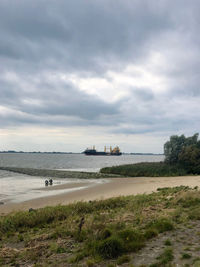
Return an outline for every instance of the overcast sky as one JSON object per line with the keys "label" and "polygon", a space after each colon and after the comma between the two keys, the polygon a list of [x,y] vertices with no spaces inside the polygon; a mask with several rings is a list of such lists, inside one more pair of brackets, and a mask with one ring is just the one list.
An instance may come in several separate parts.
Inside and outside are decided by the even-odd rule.
{"label": "overcast sky", "polygon": [[123,152],[147,152],[162,153],[164,143],[168,140],[170,135],[179,134],[192,135],[200,130],[200,29],[200,0],[178,0],[174,1],[164,0],[41,0],[0,0],[0,150],[49,151],[66,151],[81,152],[87,147],[94,145],[101,151],[105,145],[119,145]]}

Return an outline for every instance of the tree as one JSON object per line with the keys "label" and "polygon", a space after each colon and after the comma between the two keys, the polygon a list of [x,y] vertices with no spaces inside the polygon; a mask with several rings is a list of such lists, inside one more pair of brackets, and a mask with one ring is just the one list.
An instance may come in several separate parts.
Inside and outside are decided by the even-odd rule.
{"label": "tree", "polygon": [[187,138],[183,135],[180,136],[176,135],[171,136],[169,141],[164,144],[164,148],[165,162],[172,164],[179,163],[179,155],[181,154],[182,150],[189,146],[197,146],[198,142],[198,138],[199,134],[197,133],[192,136]]}
{"label": "tree", "polygon": [[179,163],[184,166],[185,170],[186,168],[189,173],[199,174],[200,172],[200,145],[199,143],[196,145],[191,145],[184,147],[179,155]]}

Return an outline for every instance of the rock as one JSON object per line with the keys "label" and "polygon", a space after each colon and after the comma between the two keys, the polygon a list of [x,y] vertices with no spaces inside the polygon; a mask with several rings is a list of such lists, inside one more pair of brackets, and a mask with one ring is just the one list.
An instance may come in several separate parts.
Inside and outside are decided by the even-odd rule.
{"label": "rock", "polygon": [[0,201],[0,205],[4,205],[4,202]]}

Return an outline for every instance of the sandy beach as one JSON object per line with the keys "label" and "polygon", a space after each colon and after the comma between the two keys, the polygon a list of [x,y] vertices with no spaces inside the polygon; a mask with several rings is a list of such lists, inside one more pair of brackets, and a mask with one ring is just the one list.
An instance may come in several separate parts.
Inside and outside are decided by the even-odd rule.
{"label": "sandy beach", "polygon": [[[35,209],[40,208],[47,206],[61,205],[75,202],[80,201],[98,200],[112,197],[121,196],[133,195],[146,193],[150,193],[157,190],[157,188],[168,187],[173,187],[182,185],[192,187],[196,186],[200,187],[200,176],[183,176],[179,177],[153,177],[119,178],[112,178],[106,179],[106,183],[102,183],[96,184],[94,186],[85,188],[75,191],[51,196],[39,198],[18,203],[8,203],[0,206],[0,214],[4,215],[14,211],[24,210],[28,210],[30,207]],[[51,188],[46,188],[43,190],[55,190],[73,188],[80,185],[76,183],[67,183],[69,184],[58,185]]]}

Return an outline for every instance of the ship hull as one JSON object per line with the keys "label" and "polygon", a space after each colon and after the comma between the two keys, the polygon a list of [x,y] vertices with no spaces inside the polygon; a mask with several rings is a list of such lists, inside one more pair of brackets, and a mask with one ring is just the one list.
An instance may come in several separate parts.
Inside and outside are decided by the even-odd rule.
{"label": "ship hull", "polygon": [[98,151],[95,149],[86,149],[83,153],[88,156],[119,156],[123,154],[118,150],[118,151],[105,152],[107,151]]}
{"label": "ship hull", "polygon": [[99,152],[90,152],[84,151],[84,154],[88,156],[118,156],[122,155],[121,151],[120,153],[113,153]]}

